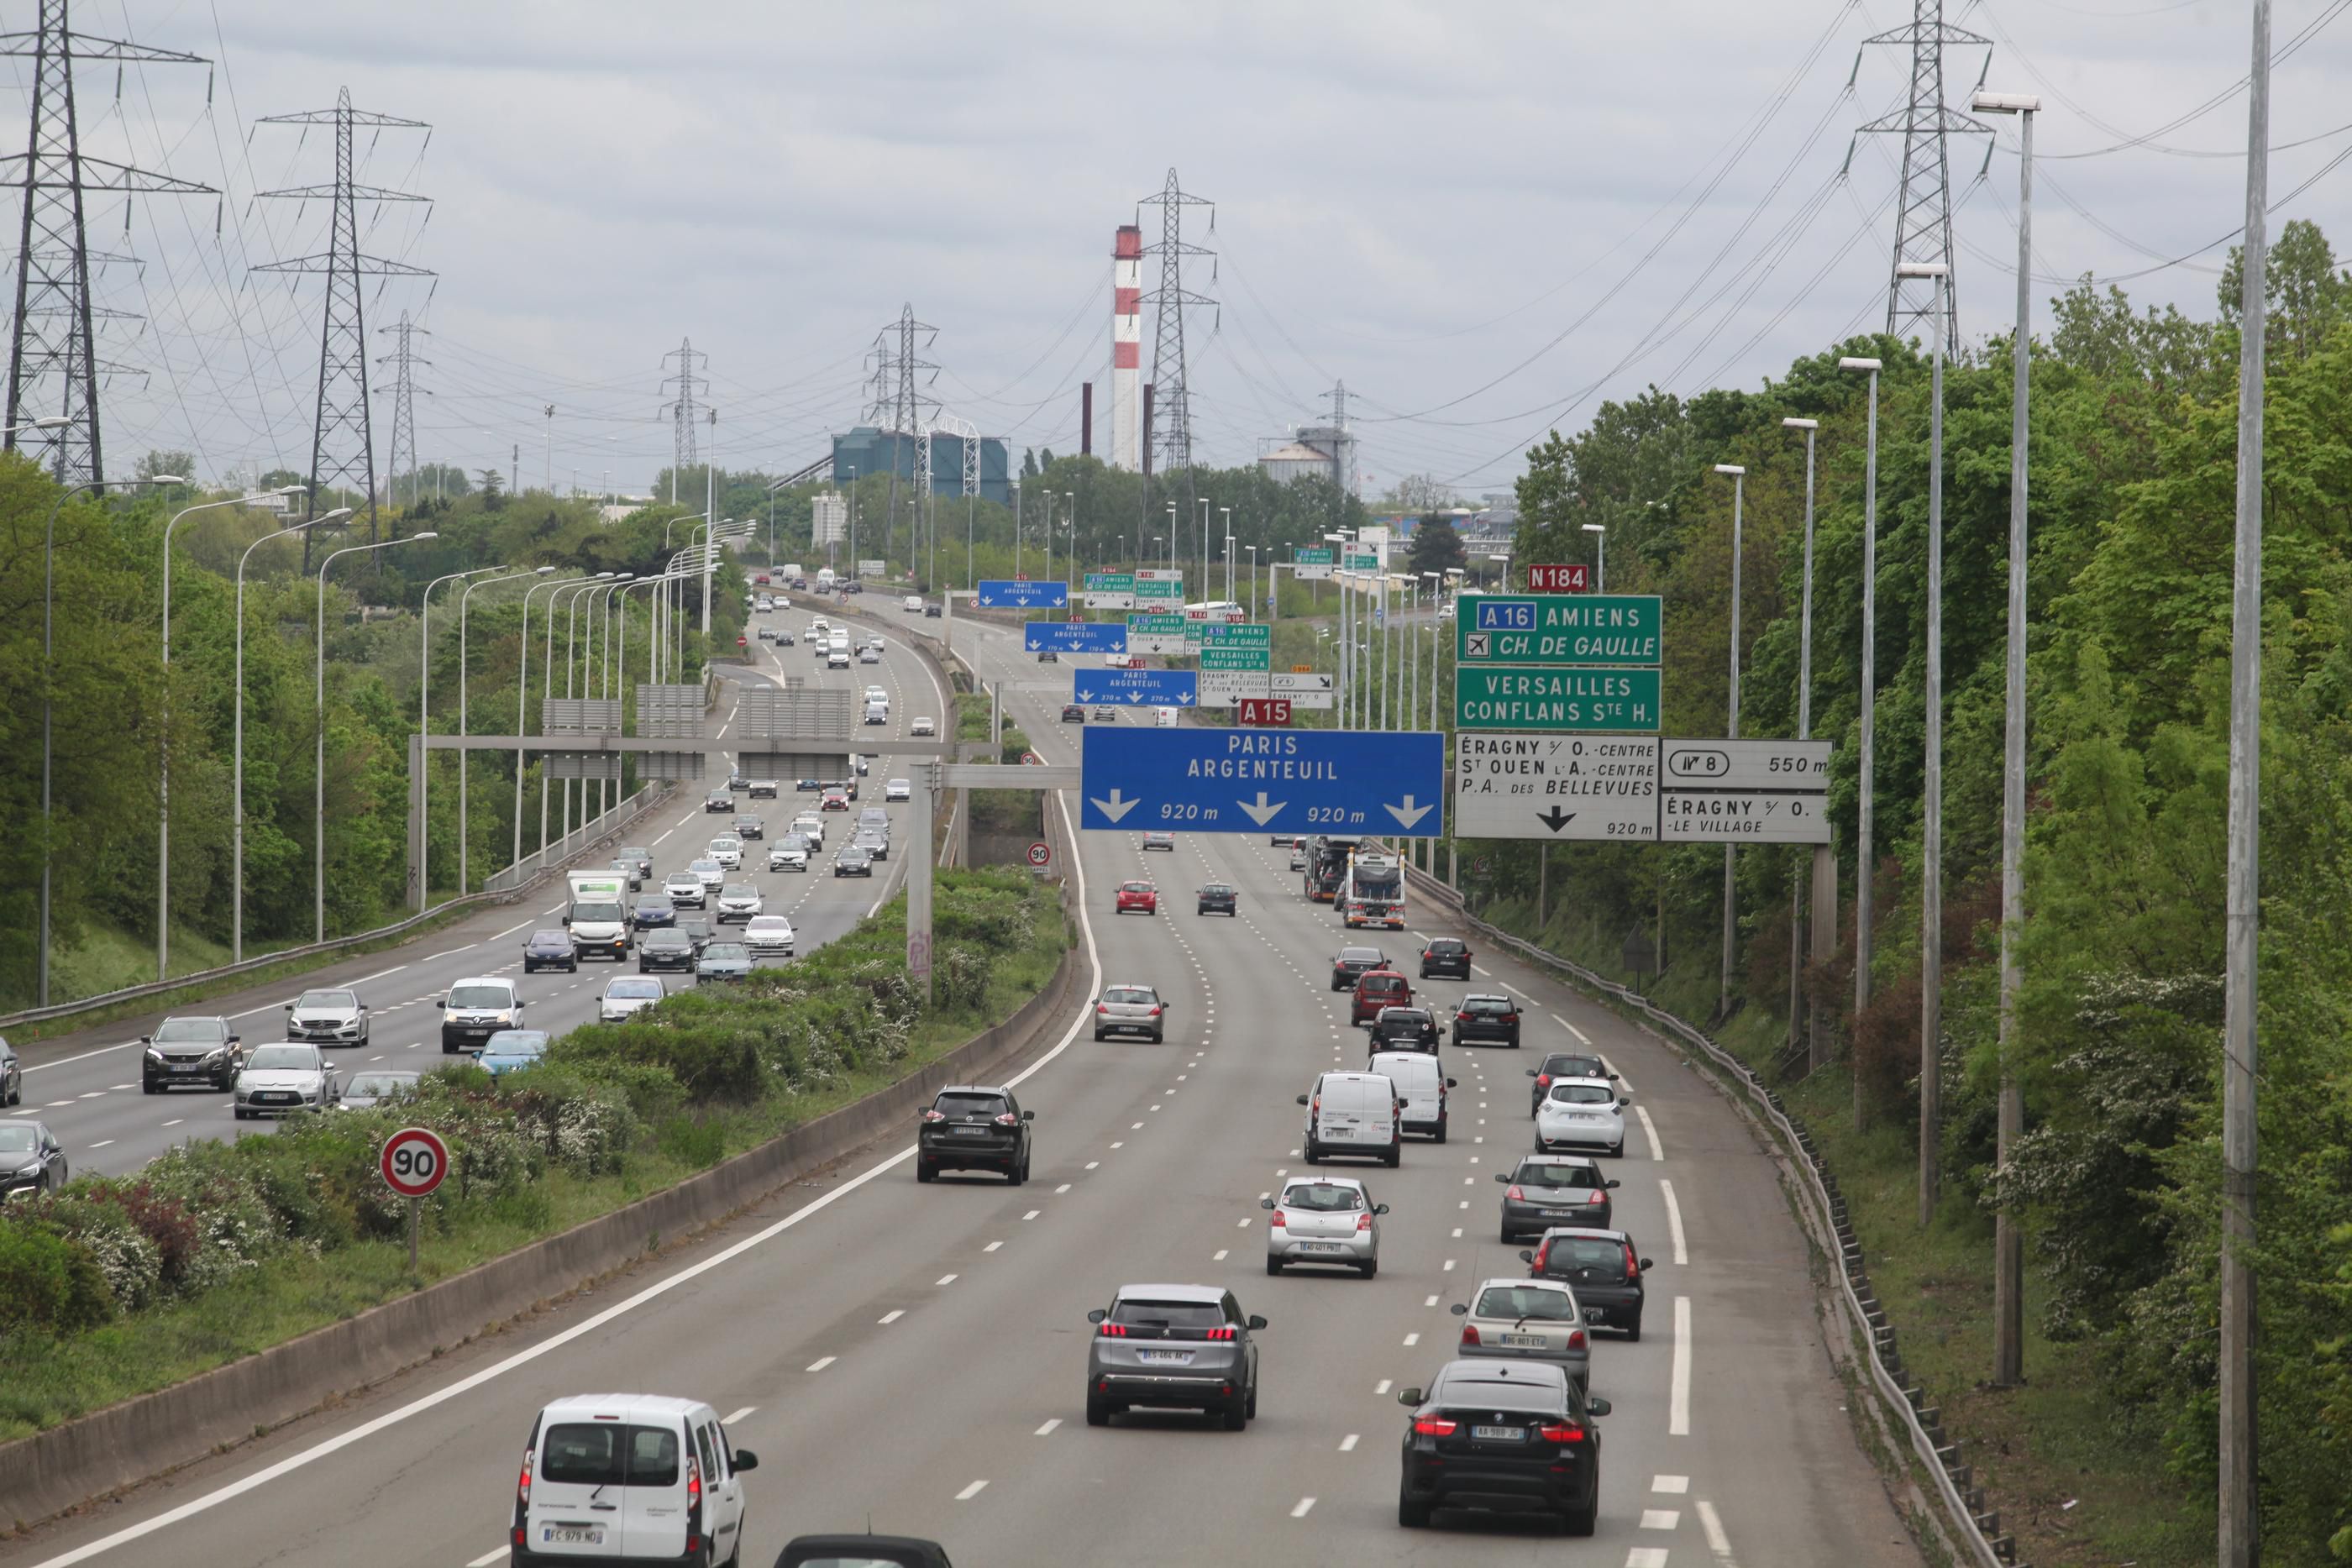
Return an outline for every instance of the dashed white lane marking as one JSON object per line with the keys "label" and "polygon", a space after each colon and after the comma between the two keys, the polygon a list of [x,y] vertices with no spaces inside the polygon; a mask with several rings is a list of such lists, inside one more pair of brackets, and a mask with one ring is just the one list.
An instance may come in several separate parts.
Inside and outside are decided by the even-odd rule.
{"label": "dashed white lane marking", "polygon": [[1626,1568],[1667,1568],[1668,1555],[1666,1549],[1654,1547],[1635,1547],[1630,1549],[1626,1561]]}
{"label": "dashed white lane marking", "polygon": [[469,1562],[466,1568],[491,1568],[492,1564],[507,1561],[510,1558],[510,1547],[502,1544],[499,1548]]}
{"label": "dashed white lane marking", "polygon": [[1360,1439],[1360,1434],[1351,1433],[1345,1436],[1339,1446],[1339,1452],[1349,1452],[1355,1449]]}
{"label": "dashed white lane marking", "polygon": [[1679,1510],[1665,1509],[1662,1510],[1644,1510],[1640,1518],[1638,1528],[1645,1530],[1672,1531],[1677,1527],[1680,1517]]}
{"label": "dashed white lane marking", "polygon": [[1719,1568],[1738,1568],[1731,1552],[1728,1540],[1714,1505],[1708,1500],[1701,1499],[1696,1501],[1695,1506],[1710,1551]]}
{"label": "dashed white lane marking", "polygon": [[1432,1294],[1425,1297],[1424,1307],[1434,1307],[1441,1298],[1436,1294]]}
{"label": "dashed white lane marking", "polygon": [[1688,1492],[1689,1479],[1688,1476],[1661,1474],[1654,1477],[1651,1490],[1655,1493],[1678,1495]]}
{"label": "dashed white lane marking", "polygon": [[1376,1396],[1385,1396],[1389,1394],[1392,1386],[1392,1381],[1389,1379],[1381,1379],[1376,1385],[1373,1391]]}
{"label": "dashed white lane marking", "polygon": [[1674,1261],[1678,1266],[1687,1265],[1687,1253],[1683,1222],[1672,1181],[1662,1178],[1659,1184],[1666,1209]]}
{"label": "dashed white lane marking", "polygon": [[720,1425],[730,1427],[746,1418],[756,1410],[757,1406],[745,1406],[723,1417]]}
{"label": "dashed white lane marking", "polygon": [[1091,1161],[1087,1163],[1084,1168],[1088,1171],[1098,1169],[1100,1161]]}
{"label": "dashed white lane marking", "polygon": [[938,1286],[945,1286],[953,1282],[959,1276],[953,1272],[941,1277],[934,1283]]}
{"label": "dashed white lane marking", "polygon": [[1001,1249],[1003,1243],[1001,1239],[988,1243],[983,1249],[983,1252],[992,1253]]}
{"label": "dashed white lane marking", "polygon": [[1635,1110],[1651,1149],[1651,1155],[1654,1161],[1662,1161],[1664,1157],[1663,1147],[1651,1116],[1645,1106],[1635,1106]]}
{"label": "dashed white lane marking", "polygon": [[1033,1209],[1024,1213],[1022,1217],[1024,1221],[1033,1220],[1040,1215],[1041,1211]]}
{"label": "dashed white lane marking", "polygon": [[1048,1436],[1061,1425],[1061,1417],[1048,1419],[1036,1429],[1034,1435],[1041,1437]]}
{"label": "dashed white lane marking", "polygon": [[1220,1249],[1213,1256],[1213,1261],[1223,1261],[1229,1256],[1229,1249]]}
{"label": "dashed white lane marking", "polygon": [[819,1373],[834,1364],[837,1358],[831,1355],[821,1357],[804,1368],[809,1373]]}
{"label": "dashed white lane marking", "polygon": [[1317,1500],[1313,1495],[1302,1498],[1290,1511],[1290,1517],[1297,1519],[1303,1518],[1314,1508]]}
{"label": "dashed white lane marking", "polygon": [[985,1479],[973,1481],[956,1494],[955,1500],[961,1501],[969,1500],[975,1497],[991,1483]]}
{"label": "dashed white lane marking", "polygon": [[182,1124],[186,1118],[176,1118],[163,1123],[162,1126],[167,1128]]}
{"label": "dashed white lane marking", "polygon": [[93,1150],[110,1146],[118,1140],[111,1139],[97,1141],[88,1146]]}
{"label": "dashed white lane marking", "polygon": [[878,1325],[887,1325],[894,1322],[905,1315],[904,1309],[894,1309],[877,1321]]}
{"label": "dashed white lane marking", "polygon": [[1402,1344],[1409,1348],[1417,1345],[1420,1336],[1419,1333],[1415,1332],[1405,1334]]}
{"label": "dashed white lane marking", "polygon": [[1690,1298],[1679,1295],[1675,1301],[1673,1357],[1670,1379],[1669,1436],[1689,1436],[1689,1410],[1691,1371],[1691,1328]]}
{"label": "dashed white lane marking", "polygon": [[1057,1195],[1067,1194],[1071,1189],[1071,1184],[1059,1184],[1055,1190]]}

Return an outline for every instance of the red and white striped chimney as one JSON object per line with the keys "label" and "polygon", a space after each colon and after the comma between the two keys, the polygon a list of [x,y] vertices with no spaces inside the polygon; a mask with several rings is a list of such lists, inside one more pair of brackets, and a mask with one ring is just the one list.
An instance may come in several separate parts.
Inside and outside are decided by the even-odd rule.
{"label": "red and white striped chimney", "polygon": [[1141,466],[1141,403],[1139,381],[1141,230],[1138,225],[1118,225],[1115,235],[1114,268],[1113,365],[1110,382],[1108,465],[1135,472]]}

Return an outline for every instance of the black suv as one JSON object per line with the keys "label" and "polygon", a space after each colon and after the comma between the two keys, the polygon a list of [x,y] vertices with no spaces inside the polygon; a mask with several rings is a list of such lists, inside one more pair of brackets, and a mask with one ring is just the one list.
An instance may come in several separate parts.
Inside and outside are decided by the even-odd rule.
{"label": "black suv", "polygon": [[523,946],[523,970],[527,975],[543,968],[558,968],[575,974],[579,967],[577,950],[573,947],[568,932],[562,929],[535,930]]}
{"label": "black suv", "polygon": [[1653,1266],[1650,1259],[1638,1257],[1635,1245],[1628,1233],[1605,1228],[1579,1226],[1547,1228],[1537,1249],[1518,1254],[1529,1266],[1530,1277],[1568,1282],[1591,1327],[1607,1327],[1623,1332],[1629,1341],[1640,1341],[1644,1292],[1643,1272]]}
{"label": "black suv", "polygon": [[1400,1526],[1424,1529],[1437,1508],[1496,1508],[1553,1512],[1562,1518],[1568,1534],[1590,1536],[1598,1512],[1600,1435],[1591,1423],[1612,1409],[1606,1398],[1580,1395],[1560,1368],[1538,1363],[1462,1359],[1445,1364],[1426,1392],[1415,1386],[1399,1390],[1398,1400],[1412,1411],[1403,1437],[1398,1515]]}
{"label": "black suv", "polygon": [[1072,703],[1062,706],[1060,722],[1066,724],[1075,723],[1083,725],[1086,721],[1086,709],[1082,705]]}
{"label": "black suv", "polygon": [[1002,1172],[1014,1186],[1024,1184],[1029,1176],[1034,1112],[1021,1110],[1010,1090],[1001,1087],[953,1085],[942,1089],[919,1118],[917,1173],[918,1182],[931,1183],[941,1169],[978,1169]]}
{"label": "black suv", "polygon": [[1507,1184],[1498,1228],[1499,1239],[1507,1244],[1531,1231],[1541,1232],[1554,1226],[1571,1225],[1607,1228],[1613,1218],[1613,1199],[1608,1195],[1619,1183],[1603,1177],[1597,1166],[1580,1156],[1522,1155],[1515,1171],[1495,1173],[1495,1181]]}
{"label": "black suv", "polygon": [[1213,912],[1237,917],[1237,892],[1232,885],[1219,883],[1202,885],[1198,892],[1196,914],[1204,915]]}
{"label": "black suv", "polygon": [[240,1037],[223,1016],[168,1017],[157,1025],[153,1034],[142,1037],[142,1090],[148,1094],[165,1091],[188,1083],[225,1092],[231,1089],[246,1058]]}
{"label": "black suv", "polygon": [[1389,1007],[1381,1009],[1370,1025],[1367,1051],[1399,1049],[1436,1052],[1440,1044],[1438,1026],[1429,1010],[1416,1007]]}
{"label": "black suv", "polygon": [[1333,961],[1330,990],[1344,991],[1352,989],[1358,977],[1369,971],[1391,967],[1379,948],[1362,946],[1349,946],[1341,949]]}
{"label": "black suv", "polygon": [[1553,1082],[1563,1078],[1580,1078],[1615,1081],[1619,1075],[1607,1070],[1606,1065],[1597,1054],[1587,1052],[1555,1052],[1548,1054],[1538,1067],[1527,1070],[1532,1081],[1529,1114],[1533,1118]]}
{"label": "black suv", "polygon": [[1467,981],[1471,978],[1471,953],[1465,943],[1456,938],[1437,938],[1432,940],[1420,955],[1419,978],[1451,977]]}
{"label": "black suv", "polygon": [[747,840],[764,840],[764,831],[762,820],[755,815],[739,814],[733,822],[733,830],[737,837]]}
{"label": "black suv", "polygon": [[1455,1009],[1452,1026],[1452,1043],[1458,1048],[1466,1041],[1483,1040],[1498,1042],[1516,1050],[1520,1045],[1520,1019],[1515,1001],[1504,994],[1472,994],[1465,997]]}
{"label": "black suv", "polygon": [[638,967],[641,975],[665,969],[689,973],[694,969],[698,946],[693,936],[681,930],[669,928],[649,932],[637,945]]}
{"label": "black suv", "polygon": [[729,789],[718,789],[709,792],[706,799],[705,809],[706,813],[731,812],[734,809],[731,794]]}

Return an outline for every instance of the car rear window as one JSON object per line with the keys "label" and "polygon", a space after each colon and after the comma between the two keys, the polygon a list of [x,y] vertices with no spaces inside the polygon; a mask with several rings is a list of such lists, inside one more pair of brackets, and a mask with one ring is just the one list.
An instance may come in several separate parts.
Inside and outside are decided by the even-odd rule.
{"label": "car rear window", "polygon": [[1215,1303],[1163,1301],[1130,1299],[1121,1301],[1111,1312],[1111,1321],[1124,1324],[1158,1326],[1183,1330],[1199,1330],[1223,1326],[1225,1322],[1221,1307]]}
{"label": "car rear window", "polygon": [[1517,1320],[1569,1321],[1579,1317],[1571,1298],[1562,1291],[1528,1286],[1490,1286],[1481,1292],[1475,1312],[1479,1317]]}
{"label": "car rear window", "polygon": [[1360,965],[1378,965],[1385,960],[1380,950],[1367,947],[1350,947],[1340,950],[1339,960],[1343,963]]}
{"label": "car rear window", "polygon": [[1461,941],[1451,939],[1438,939],[1431,943],[1427,951],[1431,956],[1458,956],[1465,949],[1465,946]]}
{"label": "car rear window", "polygon": [[1132,988],[1114,988],[1105,992],[1105,1002],[1115,1004],[1150,1005],[1156,999],[1153,992],[1148,989]]}
{"label": "car rear window", "polygon": [[1622,1281],[1626,1254],[1624,1246],[1613,1240],[1590,1238],[1559,1238],[1548,1244],[1543,1260],[1549,1271],[1559,1272],[1592,1270],[1612,1281]]}
{"label": "car rear window", "polygon": [[542,1446],[539,1479],[552,1483],[596,1486],[623,1485],[666,1487],[677,1485],[679,1473],[679,1433],[666,1427],[602,1423],[561,1423],[551,1427]]}
{"label": "car rear window", "polygon": [[1315,1212],[1357,1212],[1365,1207],[1361,1192],[1354,1187],[1338,1184],[1318,1182],[1295,1184],[1285,1189],[1280,1202],[1286,1207]]}
{"label": "car rear window", "polygon": [[1462,1010],[1468,1014],[1486,1016],[1501,1016],[1515,1011],[1515,1005],[1507,1000],[1499,998],[1477,998],[1468,999],[1464,1003]]}
{"label": "car rear window", "polygon": [[1601,1078],[1607,1076],[1605,1067],[1597,1057],[1582,1055],[1555,1055],[1546,1058],[1542,1071],[1554,1077],[1586,1077]]}
{"label": "car rear window", "polygon": [[1598,1170],[1589,1166],[1572,1165],[1523,1165],[1512,1178],[1516,1184],[1550,1188],[1599,1187],[1603,1184]]}
{"label": "car rear window", "polygon": [[1422,1027],[1430,1024],[1430,1015],[1424,1009],[1398,1007],[1382,1009],[1379,1022],[1390,1026]]}
{"label": "car rear window", "polygon": [[1602,1085],[1578,1083],[1559,1083],[1551,1088],[1549,1098],[1556,1103],[1584,1104],[1612,1104],[1615,1097],[1612,1091]]}
{"label": "car rear window", "polygon": [[934,1108],[950,1117],[979,1115],[993,1116],[1005,1113],[1010,1108],[1003,1096],[992,1094],[969,1093],[942,1093],[936,1100]]}

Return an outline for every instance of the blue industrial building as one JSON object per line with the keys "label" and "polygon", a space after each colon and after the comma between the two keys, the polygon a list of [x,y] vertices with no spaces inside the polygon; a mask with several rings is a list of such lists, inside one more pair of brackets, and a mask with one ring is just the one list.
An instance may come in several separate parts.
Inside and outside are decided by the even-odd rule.
{"label": "blue industrial building", "polygon": [[[891,471],[894,462],[900,476],[912,484],[919,462],[921,439],[866,425],[833,437],[833,477],[836,484]],[[953,498],[962,496],[966,438],[945,434],[931,435],[931,490],[935,496]],[[980,497],[1001,505],[1010,505],[1008,448],[1001,438],[978,438]]]}

